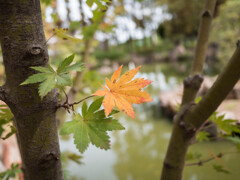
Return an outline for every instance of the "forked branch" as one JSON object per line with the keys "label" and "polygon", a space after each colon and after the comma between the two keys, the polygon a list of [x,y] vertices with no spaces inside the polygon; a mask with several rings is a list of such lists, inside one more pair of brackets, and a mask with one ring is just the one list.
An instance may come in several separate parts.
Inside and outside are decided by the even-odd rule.
{"label": "forked branch", "polygon": [[82,99],[80,101],[71,103],[68,102],[68,97],[65,91],[63,91],[66,97],[66,101],[62,104],[60,104],[56,107],[58,108],[62,108],[61,107],[65,109],[70,113],[70,110],[74,111],[74,105],[76,105],[90,98],[95,96],[96,95],[92,95]]}

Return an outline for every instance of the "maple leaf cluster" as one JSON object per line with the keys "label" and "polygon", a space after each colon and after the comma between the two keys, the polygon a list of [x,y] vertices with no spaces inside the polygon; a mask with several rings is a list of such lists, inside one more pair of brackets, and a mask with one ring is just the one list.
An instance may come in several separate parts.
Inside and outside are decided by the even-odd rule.
{"label": "maple leaf cluster", "polygon": [[120,66],[114,73],[111,78],[111,82],[107,77],[106,80],[107,87],[102,85],[102,87],[105,89],[96,91],[93,95],[101,96],[105,96],[103,102],[106,117],[109,115],[114,107],[117,106],[120,111],[122,111],[128,115],[133,118],[135,118],[135,114],[133,109],[132,104],[138,104],[146,102],[149,102],[153,100],[147,92],[143,91],[144,86],[145,87],[152,82],[152,81],[142,78],[137,78],[133,79],[139,70],[141,66],[139,66],[136,68],[129,71],[128,71],[120,77],[122,66]]}

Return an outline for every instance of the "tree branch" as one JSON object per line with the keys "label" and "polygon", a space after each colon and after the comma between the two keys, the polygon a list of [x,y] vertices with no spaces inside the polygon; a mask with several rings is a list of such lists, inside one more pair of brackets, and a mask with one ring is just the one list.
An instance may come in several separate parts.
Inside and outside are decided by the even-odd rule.
{"label": "tree branch", "polygon": [[185,78],[184,83],[184,89],[182,99],[182,106],[194,100],[196,96],[196,94],[201,86],[201,85],[203,81],[203,77],[200,75],[199,74]]}
{"label": "tree branch", "polygon": [[[206,95],[205,95],[198,105],[192,106],[188,109],[187,113],[184,113],[184,116],[176,116],[172,137],[170,143],[164,165],[165,164],[168,164],[168,166],[164,166],[162,175],[162,179],[163,179],[170,174],[174,174],[166,179],[177,179],[181,178],[182,169],[181,168],[185,160],[185,155],[194,133],[188,133],[191,132],[184,127],[192,127],[192,132],[199,129],[202,125],[217,108],[222,102],[237,82],[240,76],[240,69],[239,71],[240,63],[240,41],[238,41],[236,50],[229,62],[217,79]],[[178,148],[178,153],[176,153],[176,149]],[[168,168],[173,166],[173,164],[175,168]],[[180,125],[184,123],[184,126]]]}
{"label": "tree branch", "polygon": [[196,45],[195,55],[193,61],[193,63],[191,69],[190,76],[185,79],[184,82],[184,89],[182,101],[182,105],[183,105],[192,101],[194,101],[195,98],[197,93],[200,88],[203,81],[203,77],[199,74],[202,74],[204,64],[206,56],[206,53],[208,42],[213,15],[217,0],[206,0],[203,12],[201,16],[200,24],[198,32],[197,47]]}
{"label": "tree branch", "polygon": [[[210,157],[212,158],[209,158],[205,160],[201,160],[197,162],[193,163],[185,164],[185,166],[194,166],[195,165],[202,166],[203,164],[216,159],[215,157]],[[219,154],[215,156],[218,158],[220,158],[224,156],[222,155],[224,154],[220,153]]]}
{"label": "tree branch", "polygon": [[210,29],[212,21],[217,0],[206,0],[204,10],[201,16],[200,27],[199,25],[198,35],[197,44],[195,52],[194,60],[192,66],[190,74],[192,75],[197,74],[202,74],[204,64],[206,55],[206,53],[208,42],[210,31]]}
{"label": "tree branch", "polygon": [[164,163],[162,171],[161,180],[171,180],[182,179],[182,172],[184,168],[184,165],[186,153],[191,142],[192,136],[193,138],[197,129],[189,122],[195,119],[193,118],[189,118],[190,121],[185,121],[186,115],[191,113],[190,109],[192,109],[195,105],[192,104],[200,87],[203,80],[201,76],[205,59],[206,52],[208,39],[214,10],[217,0],[205,0],[205,6],[202,15],[200,24],[196,50],[195,51],[195,57],[192,66],[190,74],[191,76],[185,79],[184,86],[184,92],[181,107],[178,113],[174,119],[174,123],[172,133]]}
{"label": "tree branch", "polygon": [[236,50],[229,62],[212,86],[210,89],[200,102],[199,104],[192,108],[191,113],[186,114],[186,122],[190,122],[195,127],[198,129],[204,122],[217,108],[222,102],[234,86],[238,81],[240,76],[240,69],[239,71],[240,63],[240,41],[238,41]]}

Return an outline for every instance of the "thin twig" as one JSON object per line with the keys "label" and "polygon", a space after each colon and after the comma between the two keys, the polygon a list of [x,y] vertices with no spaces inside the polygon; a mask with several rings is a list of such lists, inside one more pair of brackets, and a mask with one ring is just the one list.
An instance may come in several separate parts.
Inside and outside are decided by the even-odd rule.
{"label": "thin twig", "polygon": [[65,92],[63,88],[61,88],[66,98],[66,102],[65,100],[64,104],[68,104],[68,96],[66,92]]}
{"label": "thin twig", "polygon": [[[61,105],[57,107],[64,107],[68,112],[69,114],[70,112],[70,110],[69,110],[71,106],[69,106],[68,99],[68,97],[66,93],[62,87],[61,89],[63,92],[66,98],[65,102]],[[73,111],[74,111],[73,107],[72,110]]]}
{"label": "thin twig", "polygon": [[77,102],[76,102],[73,103],[68,105],[72,106],[78,104],[84,101],[85,100],[95,96],[96,95],[93,95],[89,96]]}
{"label": "thin twig", "polygon": [[57,34],[55,33],[54,33],[46,40],[45,45],[46,45],[51,38],[55,35]]}
{"label": "thin twig", "polygon": [[[212,158],[209,158],[205,160],[201,160],[197,162],[193,163],[185,164],[185,166],[194,166],[195,165],[202,166],[203,164],[216,159],[215,157],[210,157]],[[220,153],[219,154],[215,156],[218,158],[220,158],[224,156],[222,155],[224,154]]]}

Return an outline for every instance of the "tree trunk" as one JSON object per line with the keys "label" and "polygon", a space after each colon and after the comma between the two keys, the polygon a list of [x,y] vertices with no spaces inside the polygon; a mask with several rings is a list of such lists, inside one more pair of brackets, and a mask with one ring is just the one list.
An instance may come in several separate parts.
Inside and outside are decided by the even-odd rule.
{"label": "tree trunk", "polygon": [[42,23],[40,4],[40,0],[0,0],[0,39],[6,75],[6,84],[0,88],[0,99],[7,103],[14,115],[14,124],[16,125],[18,141],[22,159],[24,176],[26,180],[40,180],[44,179],[55,180],[59,180],[63,179],[60,156],[56,118],[57,92],[53,91],[46,96],[42,101],[38,94],[38,84],[21,86],[20,85],[27,77],[36,72],[30,69],[31,66],[45,66],[48,61],[48,54]]}

